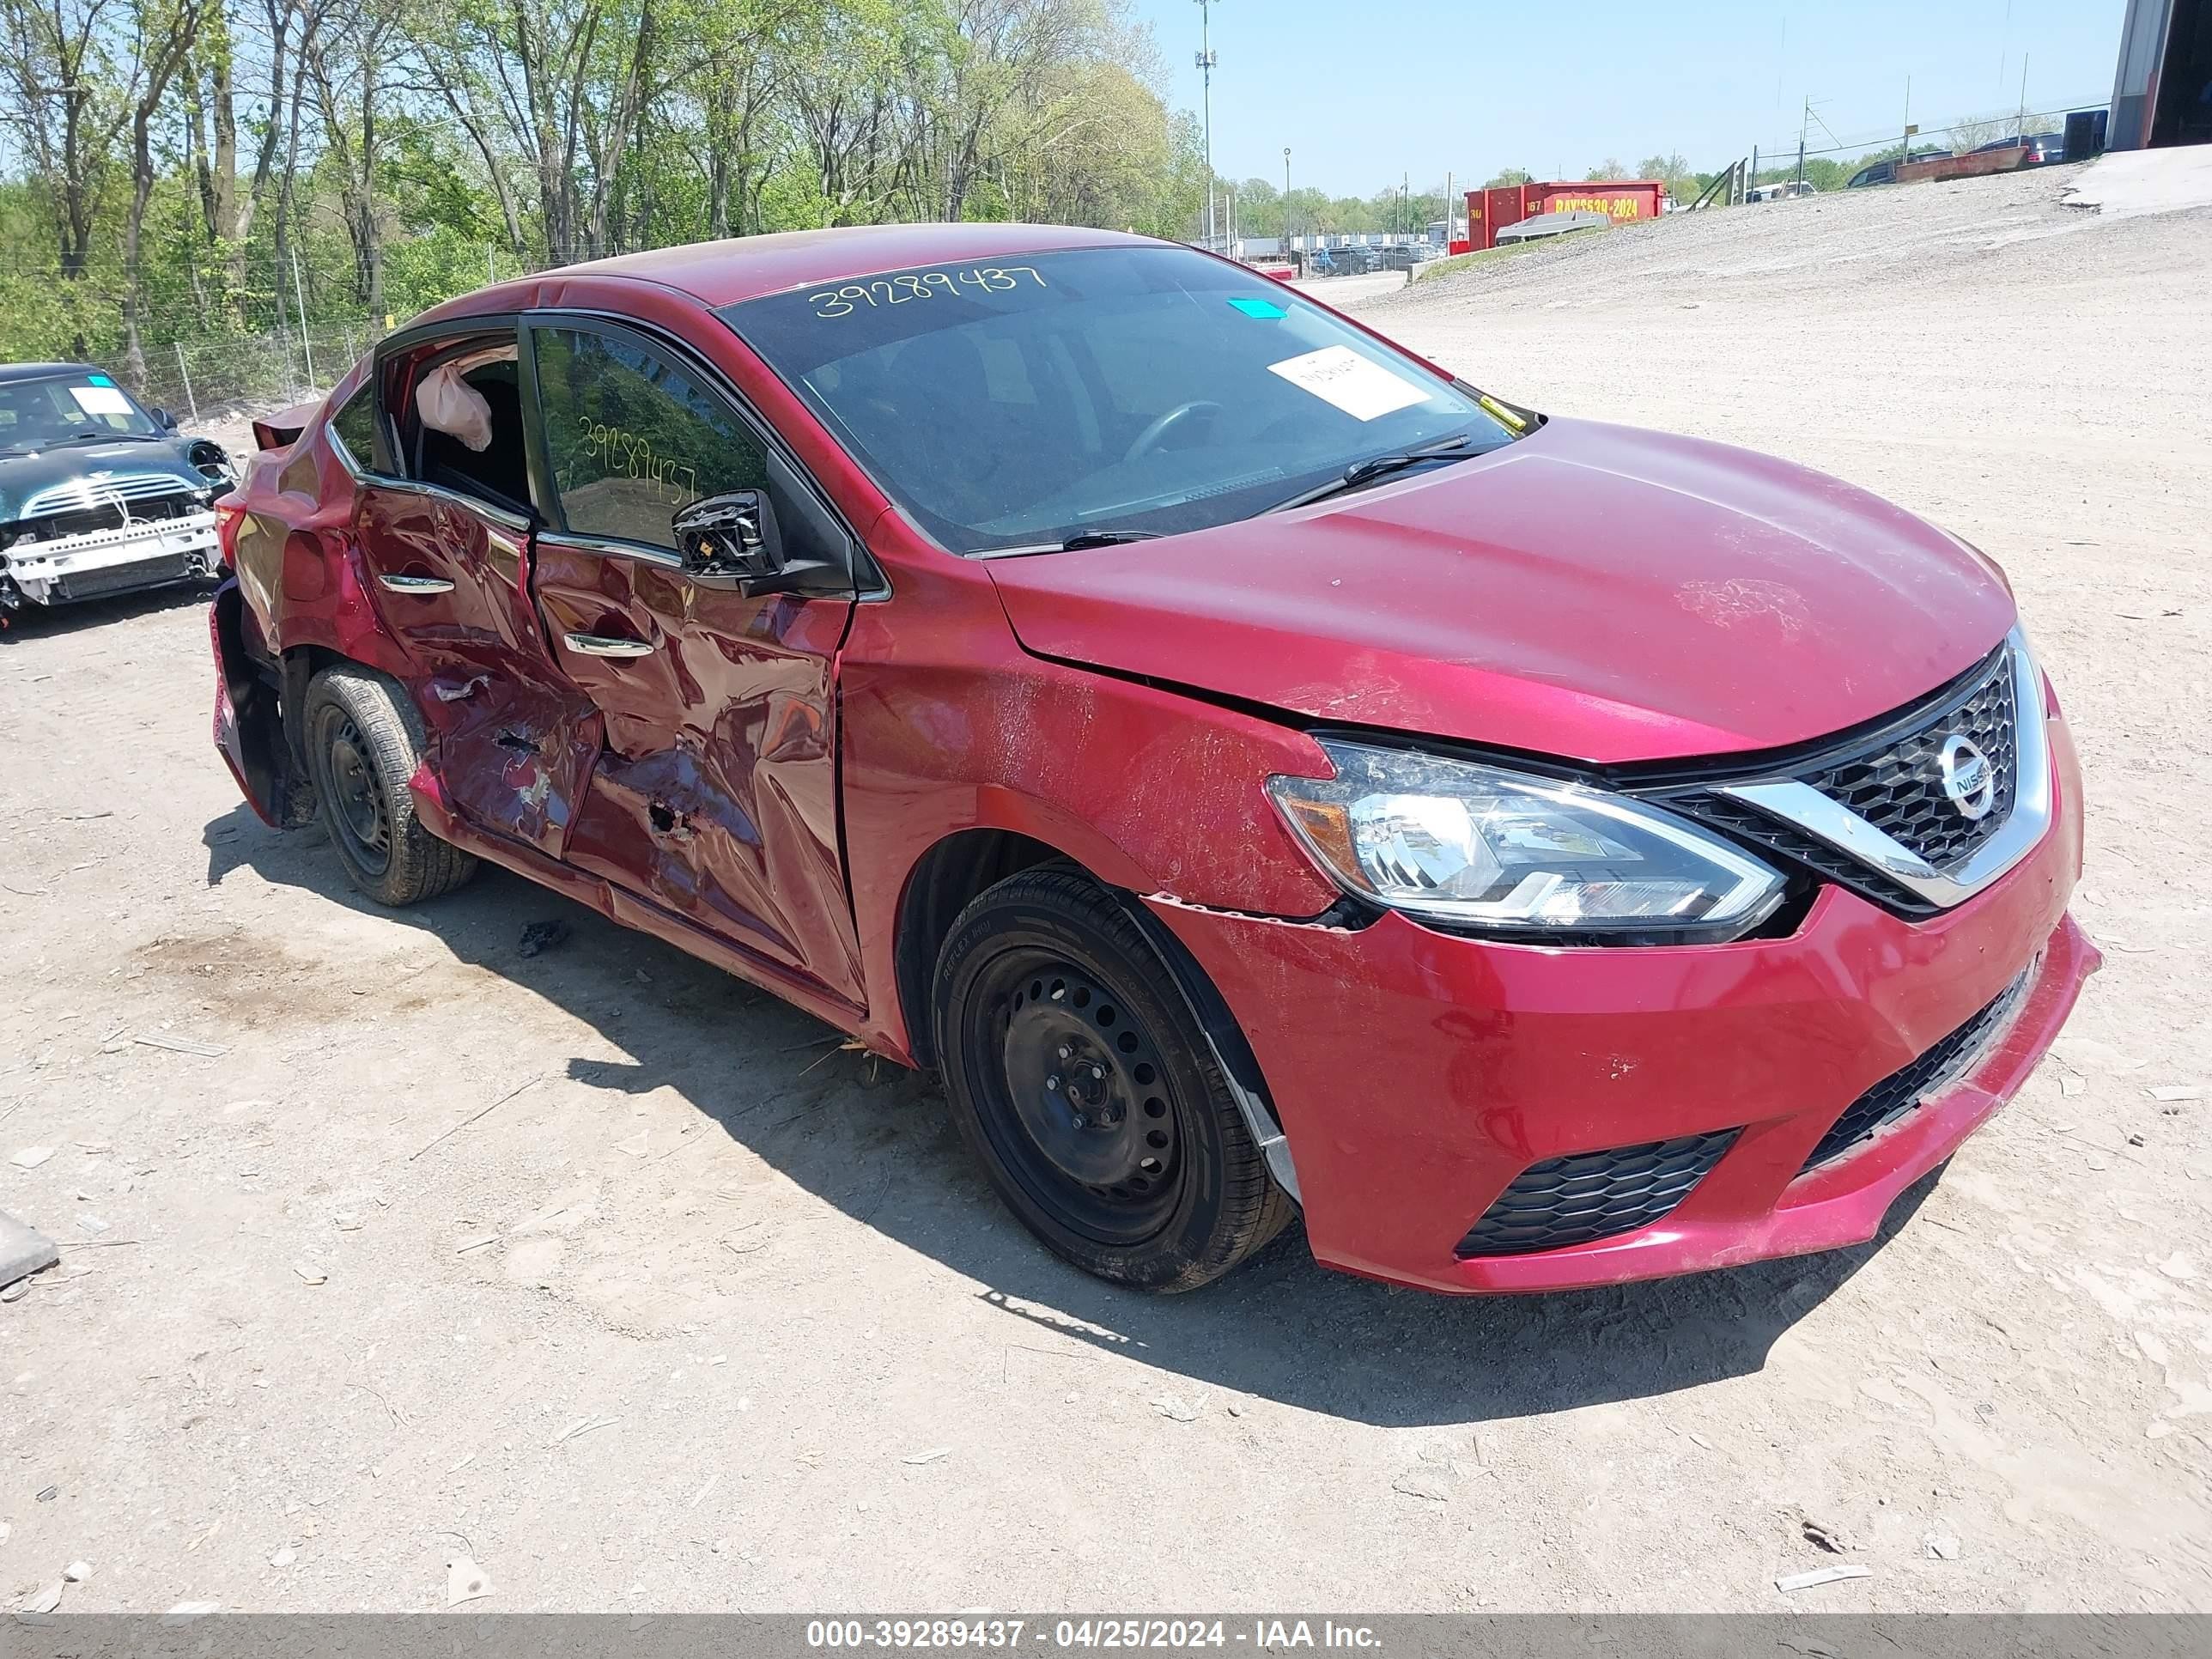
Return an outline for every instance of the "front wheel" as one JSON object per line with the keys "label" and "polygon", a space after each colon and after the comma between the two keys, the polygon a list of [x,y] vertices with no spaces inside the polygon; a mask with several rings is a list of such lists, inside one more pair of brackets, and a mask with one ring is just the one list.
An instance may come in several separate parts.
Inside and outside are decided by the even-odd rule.
{"label": "front wheel", "polygon": [[416,819],[408,783],[420,761],[424,744],[421,726],[401,689],[381,675],[348,665],[326,669],[310,682],[305,704],[306,750],[320,816],[353,886],[381,903],[397,908],[434,897],[463,885],[476,871],[476,859],[434,836]]}
{"label": "front wheel", "polygon": [[1074,872],[1048,866],[1020,873],[981,894],[959,916],[939,956],[935,982],[937,1048],[955,1118],[1005,1201],[1038,1238],[1064,1259],[1102,1278],[1159,1292],[1193,1289],[1229,1272],[1268,1242],[1291,1218],[1291,1204],[1270,1177],[1209,1045],[1159,957],[1114,897]]}

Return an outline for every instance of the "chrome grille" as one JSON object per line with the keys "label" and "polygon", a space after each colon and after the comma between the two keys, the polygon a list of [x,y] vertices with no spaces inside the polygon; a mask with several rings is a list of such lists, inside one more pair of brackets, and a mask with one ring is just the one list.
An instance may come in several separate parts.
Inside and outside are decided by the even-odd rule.
{"label": "chrome grille", "polygon": [[1857,892],[1901,915],[1917,919],[1936,915],[1938,907],[1877,871],[1792,825],[1717,793],[1686,798],[1680,803],[1708,824],[1729,832],[1816,875]]}
{"label": "chrome grille", "polygon": [[195,493],[192,486],[174,475],[163,473],[122,474],[103,478],[82,478],[48,487],[30,495],[19,513],[19,518],[27,519],[58,514],[82,512],[118,503],[133,503],[172,495],[189,496]]}
{"label": "chrome grille", "polygon": [[[2017,628],[1990,658],[1944,687],[1850,738],[1806,746],[1796,758],[1772,756],[1756,771],[1651,787],[1648,798],[1700,821],[1811,877],[1851,889],[1898,915],[1917,920],[1964,902],[2019,864],[2047,834],[2056,806],[2041,702],[2042,678]],[[1964,810],[1946,788],[1944,753],[1955,739],[1971,743],[1986,762],[1987,808],[1978,818]],[[1978,787],[1966,798],[1978,805]]]}
{"label": "chrome grille", "polygon": [[[1802,780],[1941,870],[1955,864],[1979,848],[2008,818],[2014,796],[2016,735],[2009,660],[2000,656],[1979,683],[1946,702],[1912,731],[1875,750],[1800,776]],[[1946,793],[1939,757],[1953,736],[1966,738],[1984,755],[1992,770],[1993,796],[1989,810],[1979,819],[1966,817]]]}

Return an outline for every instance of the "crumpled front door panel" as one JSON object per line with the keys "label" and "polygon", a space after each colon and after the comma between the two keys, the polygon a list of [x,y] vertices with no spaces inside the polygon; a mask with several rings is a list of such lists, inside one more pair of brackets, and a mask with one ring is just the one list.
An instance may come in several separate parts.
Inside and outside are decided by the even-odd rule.
{"label": "crumpled front door panel", "polygon": [[[660,561],[543,541],[537,549],[535,592],[564,669],[601,712],[605,742],[568,842],[567,862],[614,880],[725,939],[810,975],[858,1006],[862,1000],[857,947],[842,877],[837,830],[833,670],[851,601],[785,596],[755,599],[699,586]],[[648,645],[644,655],[604,658],[567,648],[569,634]]]}

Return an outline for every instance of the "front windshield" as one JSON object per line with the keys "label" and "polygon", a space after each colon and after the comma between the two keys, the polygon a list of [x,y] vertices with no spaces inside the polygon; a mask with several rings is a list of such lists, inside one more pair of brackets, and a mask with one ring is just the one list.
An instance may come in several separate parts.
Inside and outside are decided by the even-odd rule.
{"label": "front windshield", "polygon": [[801,396],[884,489],[942,544],[960,554],[1055,546],[1091,534],[1170,534],[1245,519],[1338,477],[1364,460],[1442,444],[1455,461],[1510,441],[1515,429],[1432,372],[1257,275],[1185,248],[1136,246],[1046,252],[990,262],[921,268],[742,301],[719,315]]}
{"label": "front windshield", "polygon": [[158,436],[159,430],[149,416],[110,377],[96,371],[82,371],[37,379],[0,381],[0,449],[25,450],[57,447],[86,440],[129,436]]}

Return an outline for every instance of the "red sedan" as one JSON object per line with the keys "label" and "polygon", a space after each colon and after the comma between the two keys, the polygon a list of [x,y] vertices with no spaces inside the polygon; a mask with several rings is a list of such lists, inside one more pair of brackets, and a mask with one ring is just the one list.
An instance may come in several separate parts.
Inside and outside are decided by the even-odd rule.
{"label": "red sedan", "polygon": [[1090,1272],[1152,1290],[1191,1288],[1233,1268],[1300,1213],[1314,1255],[1334,1267],[1444,1291],[1542,1290],[1683,1272],[1853,1243],[2021,1084],[2099,961],[2065,909],[2081,860],[2075,750],[1997,568],[1956,538],[1831,477],[1723,446],[1539,414],[1468,385],[1253,270],[1187,248],[1097,232],[978,225],[833,230],[677,249],[529,277],[445,304],[386,340],[319,404],[274,424],[224,519],[234,580],[215,605],[218,742],[248,798],[272,823],[324,823],[353,884],[391,905],[433,898],[488,859],[774,990],[892,1060],[939,1071],[953,1114],[1011,1209],[1046,1245]]}

